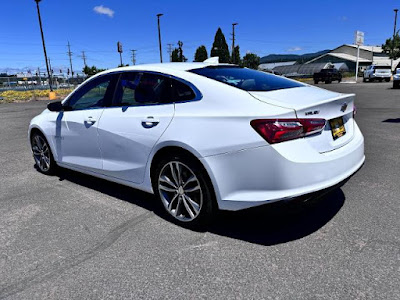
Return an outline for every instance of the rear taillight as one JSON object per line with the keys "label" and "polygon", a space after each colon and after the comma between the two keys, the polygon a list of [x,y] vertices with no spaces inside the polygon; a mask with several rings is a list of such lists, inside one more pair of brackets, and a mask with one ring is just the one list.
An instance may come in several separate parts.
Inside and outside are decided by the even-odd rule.
{"label": "rear taillight", "polygon": [[304,137],[310,135],[321,132],[324,128],[327,120],[321,119],[258,119],[256,120],[252,120],[250,124],[268,143],[272,144]]}

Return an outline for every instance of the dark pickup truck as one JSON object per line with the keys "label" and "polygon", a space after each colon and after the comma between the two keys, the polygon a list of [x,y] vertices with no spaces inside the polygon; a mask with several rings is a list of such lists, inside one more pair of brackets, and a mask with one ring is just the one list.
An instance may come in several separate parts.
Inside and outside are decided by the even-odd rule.
{"label": "dark pickup truck", "polygon": [[336,69],[323,69],[319,72],[317,72],[313,74],[314,83],[317,84],[321,81],[326,83],[327,84],[337,80],[340,83],[342,79],[342,74]]}

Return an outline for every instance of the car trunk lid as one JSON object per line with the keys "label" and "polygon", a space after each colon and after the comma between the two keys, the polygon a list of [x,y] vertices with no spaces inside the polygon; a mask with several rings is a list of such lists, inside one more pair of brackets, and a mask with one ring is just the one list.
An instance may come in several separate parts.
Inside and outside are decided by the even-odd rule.
{"label": "car trunk lid", "polygon": [[[353,117],[354,103],[354,94],[341,94],[310,86],[301,87],[267,92],[248,92],[255,98],[263,102],[286,108],[294,109],[298,118],[303,119],[322,118],[327,120],[326,126],[322,132],[305,138],[311,146],[321,153],[331,151],[341,147],[348,143],[352,139],[354,132],[354,121]],[[342,119],[345,133],[339,137],[333,135],[332,126],[342,130],[341,123]]]}

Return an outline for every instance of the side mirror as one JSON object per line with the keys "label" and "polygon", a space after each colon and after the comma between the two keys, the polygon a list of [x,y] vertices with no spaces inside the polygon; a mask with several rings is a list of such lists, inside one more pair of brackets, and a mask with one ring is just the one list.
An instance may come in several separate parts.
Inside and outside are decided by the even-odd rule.
{"label": "side mirror", "polygon": [[59,112],[63,110],[63,105],[62,107],[61,101],[55,101],[57,102],[52,102],[47,105],[47,109],[53,112]]}

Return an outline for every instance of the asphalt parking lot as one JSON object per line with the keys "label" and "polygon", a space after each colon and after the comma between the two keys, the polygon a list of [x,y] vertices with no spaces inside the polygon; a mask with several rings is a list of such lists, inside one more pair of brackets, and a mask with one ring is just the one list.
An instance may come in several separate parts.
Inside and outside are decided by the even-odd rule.
{"label": "asphalt parking lot", "polygon": [[236,298],[251,299],[400,299],[400,90],[393,90],[390,83],[373,83],[347,84],[343,83],[318,86],[341,92],[357,94],[357,120],[365,137],[366,162],[362,169],[340,189],[316,201],[268,206],[235,213],[220,213],[214,225],[205,232],[195,232],[179,227],[164,220],[152,196],[129,188],[63,169],[57,176],[44,176],[34,168],[26,136],[30,119],[44,109],[46,102],[0,104],[0,299],[191,299],[195,298],[228,299]]}

